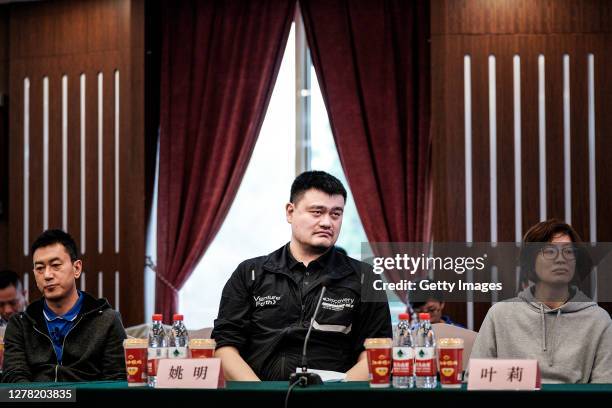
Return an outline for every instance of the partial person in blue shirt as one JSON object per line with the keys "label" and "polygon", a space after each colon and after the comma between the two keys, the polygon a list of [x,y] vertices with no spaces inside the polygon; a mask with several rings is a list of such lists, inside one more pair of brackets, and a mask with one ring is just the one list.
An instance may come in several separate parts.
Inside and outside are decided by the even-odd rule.
{"label": "partial person in blue shirt", "polygon": [[37,286],[44,297],[31,303],[24,312],[13,314],[6,327],[3,382],[28,382],[122,380],[126,378],[123,342],[126,336],[119,313],[113,310],[106,299],[97,299],[87,293],[78,290],[76,281],[80,278],[83,266],[74,239],[62,230],[47,230],[32,243],[33,271]]}
{"label": "partial person in blue shirt", "polygon": [[25,297],[26,293],[24,289],[20,278],[18,274],[12,270],[2,270],[0,273],[0,328],[6,326],[11,316],[25,310],[26,302]]}
{"label": "partial person in blue shirt", "polygon": [[450,316],[443,314],[443,310],[445,305],[445,302],[433,296],[428,298],[426,302],[413,302],[412,305],[413,310],[417,313],[429,313],[431,318],[431,323],[444,323],[460,327],[465,328],[464,326],[459,323],[453,321]]}

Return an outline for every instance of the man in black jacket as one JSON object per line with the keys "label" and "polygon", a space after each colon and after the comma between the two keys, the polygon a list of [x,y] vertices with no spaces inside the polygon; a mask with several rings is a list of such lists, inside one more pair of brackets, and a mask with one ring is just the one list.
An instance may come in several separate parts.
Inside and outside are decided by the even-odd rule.
{"label": "man in black jacket", "polygon": [[286,380],[300,365],[304,340],[324,285],[326,290],[319,310],[315,318],[308,348],[308,368],[345,372],[348,380],[366,380],[368,376],[367,360],[363,345],[365,338],[392,336],[388,303],[384,293],[375,298],[369,293],[371,273],[369,266],[343,254],[334,247],[340,231],[347,192],[339,180],[325,172],[311,171],[299,175],[292,185],[290,201],[286,206],[286,216],[292,230],[291,242],[271,254],[242,262],[230,278],[223,291],[219,311],[212,335],[217,343],[216,357],[221,357],[226,378],[232,380]]}
{"label": "man in black jacket", "polygon": [[87,293],[76,290],[76,281],[82,272],[82,262],[78,257],[76,244],[70,235],[60,230],[47,230],[32,245],[35,280],[43,297],[29,305],[26,310],[11,317],[5,335],[4,382],[37,382],[115,380],[125,379],[125,368],[122,342],[126,337],[119,313],[113,310],[105,299],[96,299]]}

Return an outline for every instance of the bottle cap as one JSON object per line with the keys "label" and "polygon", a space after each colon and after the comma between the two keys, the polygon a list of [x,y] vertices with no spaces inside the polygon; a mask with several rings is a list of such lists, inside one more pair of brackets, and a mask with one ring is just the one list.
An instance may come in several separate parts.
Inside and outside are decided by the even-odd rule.
{"label": "bottle cap", "polygon": [[430,314],[428,313],[419,313],[418,318],[419,316],[419,320],[430,320]]}
{"label": "bottle cap", "polygon": [[182,321],[183,319],[183,315],[181,314],[174,314],[173,316],[173,320],[176,321]]}
{"label": "bottle cap", "polygon": [[152,319],[154,321],[162,321],[163,319],[163,315],[161,314],[153,314]]}
{"label": "bottle cap", "polygon": [[400,313],[398,316],[399,320],[409,320],[409,318],[410,318],[408,313]]}

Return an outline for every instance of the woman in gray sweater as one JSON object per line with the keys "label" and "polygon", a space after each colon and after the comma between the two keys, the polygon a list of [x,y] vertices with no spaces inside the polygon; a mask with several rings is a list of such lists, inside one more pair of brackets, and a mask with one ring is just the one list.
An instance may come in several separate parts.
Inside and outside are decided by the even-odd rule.
{"label": "woman in gray sweater", "polygon": [[556,220],[548,220],[534,225],[524,236],[524,244],[521,254],[521,267],[533,284],[519,293],[518,297],[493,305],[486,315],[472,350],[471,358],[538,359],[543,382],[554,383],[612,383],[612,321],[609,314],[578,289],[576,284],[587,277],[591,268],[591,262],[587,252],[581,249],[581,239],[571,226]]}

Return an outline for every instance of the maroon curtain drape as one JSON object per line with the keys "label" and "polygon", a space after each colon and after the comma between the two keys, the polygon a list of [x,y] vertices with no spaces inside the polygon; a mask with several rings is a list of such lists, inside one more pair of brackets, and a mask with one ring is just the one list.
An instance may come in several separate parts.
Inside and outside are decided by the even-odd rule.
{"label": "maroon curtain drape", "polygon": [[[430,98],[429,1],[387,0],[382,1],[362,0],[299,0],[313,61],[326,105],[340,158],[354,197],[366,233],[370,242],[418,242],[429,241],[431,232],[430,133]],[[399,279],[398,274],[390,274],[386,277],[394,282]]]}
{"label": "maroon curtain drape", "polygon": [[234,0],[176,1],[165,1],[163,8],[163,45],[161,71],[160,146],[157,246],[156,310],[168,321],[177,308],[177,293],[218,231],[234,198],[254,147],[275,82],[293,17],[294,0],[274,0],[244,1]]}

